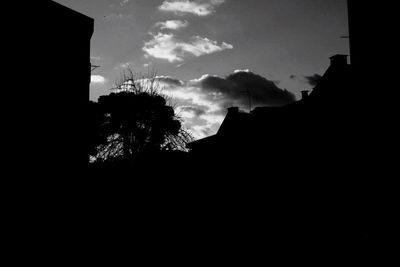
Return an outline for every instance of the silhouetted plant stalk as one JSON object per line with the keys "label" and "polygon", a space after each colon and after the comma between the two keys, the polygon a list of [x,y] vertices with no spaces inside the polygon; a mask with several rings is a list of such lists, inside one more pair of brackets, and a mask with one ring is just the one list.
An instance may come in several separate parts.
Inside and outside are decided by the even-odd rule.
{"label": "silhouetted plant stalk", "polygon": [[182,127],[182,119],[176,114],[170,100],[172,99],[161,93],[163,89],[158,81],[157,76],[155,72],[149,72],[147,76],[135,74],[132,70],[129,69],[121,75],[120,81],[116,82],[111,94],[99,98],[97,110],[101,110],[101,121],[97,127],[98,131],[96,140],[102,140],[94,149],[95,153],[92,156],[92,161],[106,161],[114,159],[122,159],[129,160],[141,155],[154,153],[162,151],[186,151],[186,144],[194,140],[191,134]]}

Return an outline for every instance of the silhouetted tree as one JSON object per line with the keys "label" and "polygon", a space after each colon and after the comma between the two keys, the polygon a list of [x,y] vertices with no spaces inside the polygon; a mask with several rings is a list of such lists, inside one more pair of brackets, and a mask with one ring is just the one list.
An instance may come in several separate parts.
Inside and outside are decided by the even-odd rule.
{"label": "silhouetted tree", "polygon": [[105,160],[116,158],[131,159],[137,155],[165,150],[185,150],[185,144],[193,140],[191,135],[182,128],[180,118],[176,116],[174,108],[168,104],[168,98],[161,94],[161,89],[157,82],[155,76],[148,78],[135,79],[133,72],[129,71],[128,75],[124,74],[122,80],[116,86],[112,94],[105,96],[101,96],[96,104],[91,107],[94,124],[91,128],[93,136],[91,155],[98,160]]}

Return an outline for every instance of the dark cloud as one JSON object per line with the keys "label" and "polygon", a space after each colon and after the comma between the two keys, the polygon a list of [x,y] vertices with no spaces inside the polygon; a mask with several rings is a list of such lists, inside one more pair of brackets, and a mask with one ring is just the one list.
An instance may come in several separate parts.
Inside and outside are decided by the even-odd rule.
{"label": "dark cloud", "polygon": [[208,136],[217,132],[227,112],[227,108],[235,106],[247,111],[249,106],[249,91],[251,96],[252,109],[258,106],[281,106],[295,101],[295,97],[293,93],[279,87],[277,82],[266,78],[246,70],[239,70],[225,77],[214,76],[210,75],[203,75],[201,78],[188,81],[184,81],[165,76],[161,76],[157,77],[160,83],[165,84],[165,91],[170,94],[173,105],[176,109],[179,116],[182,116],[184,127],[188,129],[198,138]]}
{"label": "dark cloud", "polygon": [[269,80],[261,76],[248,71],[238,71],[224,78],[213,76],[205,76],[198,81],[203,91],[207,94],[209,99],[220,99],[223,103],[223,107],[236,106],[248,106],[249,101],[248,90],[250,93],[253,107],[256,106],[281,106],[295,101],[295,95],[284,89],[279,88],[274,81]]}
{"label": "dark cloud", "polygon": [[318,74],[313,74],[315,75],[308,76],[304,76],[306,80],[306,81],[309,85],[313,86],[313,87],[317,85],[318,81],[322,78],[322,76]]}

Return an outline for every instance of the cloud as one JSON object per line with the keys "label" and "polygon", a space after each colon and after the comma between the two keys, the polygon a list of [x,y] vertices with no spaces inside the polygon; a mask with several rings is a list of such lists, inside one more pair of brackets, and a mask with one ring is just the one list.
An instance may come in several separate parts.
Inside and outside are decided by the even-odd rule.
{"label": "cloud", "polygon": [[225,0],[199,0],[195,1],[187,0],[166,0],[159,6],[159,10],[166,12],[172,12],[177,15],[191,14],[199,16],[206,16],[210,15],[215,12],[215,7],[224,3],[225,3]]}
{"label": "cloud", "polygon": [[145,43],[143,50],[146,54],[146,56],[150,56],[155,58],[167,60],[171,63],[183,61],[186,55],[198,57],[205,55],[223,51],[229,49],[233,49],[233,46],[224,42],[221,44],[219,44],[215,41],[205,38],[198,36],[194,36],[187,42],[177,39],[175,35],[171,33],[160,33],[153,35],[153,39]]}
{"label": "cloud", "polygon": [[91,75],[91,83],[98,84],[105,84],[107,80],[102,76],[98,75]]}
{"label": "cloud", "polygon": [[175,30],[179,30],[179,29],[187,27],[189,25],[188,21],[174,20],[167,20],[169,21],[161,22],[157,22],[155,25],[155,27],[158,27],[163,30],[164,29]]}
{"label": "cloud", "polygon": [[183,86],[186,84],[184,82],[178,79],[173,78],[169,76],[156,76],[155,79],[162,85],[164,85],[169,87],[176,86],[174,87]]}
{"label": "cloud", "polygon": [[322,76],[318,74],[313,74],[315,75],[308,76],[304,76],[304,79],[305,77],[307,83],[313,87],[317,85],[319,80],[323,77]]}
{"label": "cloud", "polygon": [[193,118],[195,116],[199,117],[206,114],[208,107],[203,105],[204,106],[197,105],[194,105],[190,106],[183,106],[179,107],[179,110],[185,112],[193,114]]}
{"label": "cloud", "polygon": [[250,92],[252,103],[252,108],[259,106],[280,106],[295,101],[295,97],[292,93],[278,87],[275,82],[267,79],[248,70],[237,70],[225,77],[206,74],[197,79],[185,81],[166,76],[157,76],[156,78],[163,88],[166,95],[171,97],[178,114],[182,117],[184,126],[191,131],[196,138],[202,138],[216,133],[226,114],[228,108],[232,106],[240,107],[241,109],[248,110],[249,100],[248,90]]}
{"label": "cloud", "polygon": [[250,73],[250,70],[249,69],[246,69],[242,70],[236,70],[234,71],[235,75],[237,73],[245,72],[246,73]]}
{"label": "cloud", "polygon": [[295,95],[284,89],[279,88],[274,81],[269,80],[259,75],[253,73],[248,70],[237,70],[232,74],[224,78],[216,76],[205,75],[197,80],[193,80],[192,83],[202,88],[202,91],[207,94],[208,99],[220,100],[221,105],[226,108],[232,106],[246,107],[249,103],[249,93],[253,108],[256,106],[281,106],[295,101]]}
{"label": "cloud", "polygon": [[152,78],[150,78],[136,79],[135,82],[143,84],[148,83],[155,83],[161,86],[166,87],[169,89],[173,88],[174,87],[184,86],[185,84],[185,82],[175,78],[168,76],[156,76]]}
{"label": "cloud", "polygon": [[126,63],[121,63],[115,66],[114,69],[118,70],[119,69],[127,69],[131,68],[131,67],[133,64],[133,62],[124,62]]}
{"label": "cloud", "polygon": [[100,61],[101,59],[101,57],[99,56],[91,56],[90,58],[91,60]]}

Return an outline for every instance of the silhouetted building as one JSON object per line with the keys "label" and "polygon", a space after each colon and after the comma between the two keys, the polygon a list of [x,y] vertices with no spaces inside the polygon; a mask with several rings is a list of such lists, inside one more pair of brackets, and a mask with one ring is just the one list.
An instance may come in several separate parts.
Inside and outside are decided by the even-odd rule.
{"label": "silhouetted building", "polygon": [[195,153],[227,153],[227,149],[231,147],[237,148],[242,142],[246,142],[245,137],[248,131],[250,131],[250,124],[251,118],[250,114],[240,111],[238,107],[233,107],[228,109],[228,112],[216,135],[215,135],[198,140],[188,144],[188,148],[189,148]]}
{"label": "silhouetted building", "polygon": [[22,54],[29,63],[26,68],[21,65],[14,71],[19,72],[18,83],[16,80],[15,92],[18,96],[16,114],[13,118],[14,128],[18,134],[18,141],[15,147],[15,152],[22,166],[27,165],[29,170],[35,173],[51,175],[55,178],[66,173],[78,175],[78,170],[85,168],[88,163],[88,152],[86,134],[87,116],[86,111],[89,99],[89,89],[91,72],[90,55],[90,43],[94,28],[94,20],[84,15],[52,1],[47,0],[43,1],[31,1],[23,11],[21,16],[25,23],[15,35],[16,50],[16,58],[20,58]]}
{"label": "silhouetted building", "polygon": [[[316,140],[331,137],[330,144],[342,142],[340,134],[340,129],[346,128],[347,122],[350,117],[349,110],[352,104],[348,102],[345,96],[350,84],[351,71],[345,55],[336,55],[331,58],[331,65],[311,93],[304,91],[301,100],[281,107],[257,107],[249,113],[242,112],[236,107],[229,108],[226,116],[217,134],[188,144],[193,154],[201,154],[206,153],[210,155],[227,157],[232,155],[239,156],[241,161],[244,157],[253,161],[261,154],[265,157],[269,154],[272,158],[281,154],[301,154],[304,149],[317,148],[314,144]],[[347,134],[345,138],[351,138]]]}
{"label": "silhouetted building", "polygon": [[[386,96],[396,93],[391,90],[394,87],[397,67],[393,67],[397,62],[397,58],[396,53],[398,49],[395,34],[397,28],[398,20],[396,15],[392,13],[396,9],[391,7],[390,4],[395,2],[385,1],[368,1],[348,0],[349,28],[351,63],[353,70],[353,74],[358,94],[353,96],[358,100],[363,110],[369,114],[365,116],[370,118],[379,117],[374,122],[384,128],[382,120],[389,120],[384,123],[391,123],[387,114],[392,112],[393,98]],[[370,107],[373,102],[375,106],[380,104],[379,111],[383,113],[382,116],[377,116],[378,109]]]}
{"label": "silhouetted building", "polygon": [[[199,140],[188,145],[194,154],[203,153],[206,147],[219,151],[225,151],[225,156],[233,154],[227,151],[241,151],[248,157],[253,158],[249,161],[258,160],[254,154],[271,155],[271,161],[276,155],[289,154],[298,159],[298,165],[306,157],[302,152],[325,154],[333,153],[339,151],[347,151],[345,156],[341,157],[340,161],[348,161],[350,156],[365,149],[363,145],[367,122],[370,118],[370,102],[366,101],[372,94],[373,87],[377,88],[376,79],[369,80],[365,77],[365,73],[372,77],[371,70],[376,66],[368,64],[368,60],[372,59],[371,63],[375,63],[376,53],[368,54],[363,46],[367,41],[367,29],[362,25],[367,16],[363,12],[363,5],[358,1],[349,0],[349,20],[351,51],[351,58],[354,65],[349,65],[347,55],[336,55],[330,58],[331,64],[321,79],[311,93],[303,91],[301,100],[281,107],[259,107],[247,114],[247,123],[250,127],[240,127],[244,122],[232,118],[242,117],[246,115],[232,115],[236,109],[231,109],[217,134],[203,140]],[[228,134],[221,128],[230,128],[232,133]],[[367,9],[367,15],[372,10]],[[209,154],[218,155],[214,152]],[[367,6],[371,7],[368,2]]]}
{"label": "silhouetted building", "polygon": [[360,122],[354,109],[358,106],[345,96],[348,90],[356,90],[352,85],[353,76],[345,55],[331,56],[331,64],[316,86],[309,95],[304,92],[303,99],[281,107],[257,107],[249,113],[242,112],[237,108],[230,108],[219,130],[216,135],[196,141],[188,145],[193,161],[200,165],[213,166],[212,172],[230,183],[237,183],[241,184],[254,183],[262,187],[261,191],[270,199],[280,199],[272,206],[281,213],[282,224],[275,227],[276,231],[281,231],[290,240],[298,240],[296,236],[300,236],[305,244],[324,244],[328,246],[344,248],[349,251],[362,253],[365,245],[364,234],[368,233],[371,223],[366,219],[372,211],[370,197],[368,193],[368,179],[360,173],[365,173],[365,159],[371,155],[365,142],[365,138],[360,131]]}
{"label": "silhouetted building", "polygon": [[[188,145],[194,162],[212,162],[220,169],[217,173],[226,177],[231,181],[235,178],[256,180],[261,178],[265,183],[265,190],[276,197],[285,196],[287,201],[278,203],[279,208],[286,209],[297,205],[296,212],[306,207],[310,209],[307,215],[301,214],[296,219],[296,225],[301,225],[301,230],[311,233],[303,240],[345,248],[349,251],[356,251],[365,257],[365,251],[373,251],[369,238],[379,237],[379,232],[383,231],[378,218],[383,215],[383,210],[391,212],[379,198],[387,198],[375,188],[379,181],[387,174],[389,163],[386,148],[391,146],[393,141],[392,132],[387,130],[393,125],[393,113],[388,111],[384,98],[388,96],[386,92],[392,89],[388,81],[383,81],[385,69],[390,68],[380,53],[383,46],[378,31],[373,32],[379,36],[372,36],[374,7],[377,7],[376,13],[382,15],[381,10],[387,8],[373,1],[357,1],[349,0],[349,14],[351,65],[347,55],[336,55],[330,58],[330,65],[320,80],[310,93],[302,92],[302,99],[281,107],[257,107],[249,113],[240,112],[237,108],[230,108],[225,119],[216,135],[196,141]],[[385,34],[389,27],[380,29]],[[317,225],[310,226],[315,221],[320,221]],[[376,25],[385,24],[380,21]]]}

